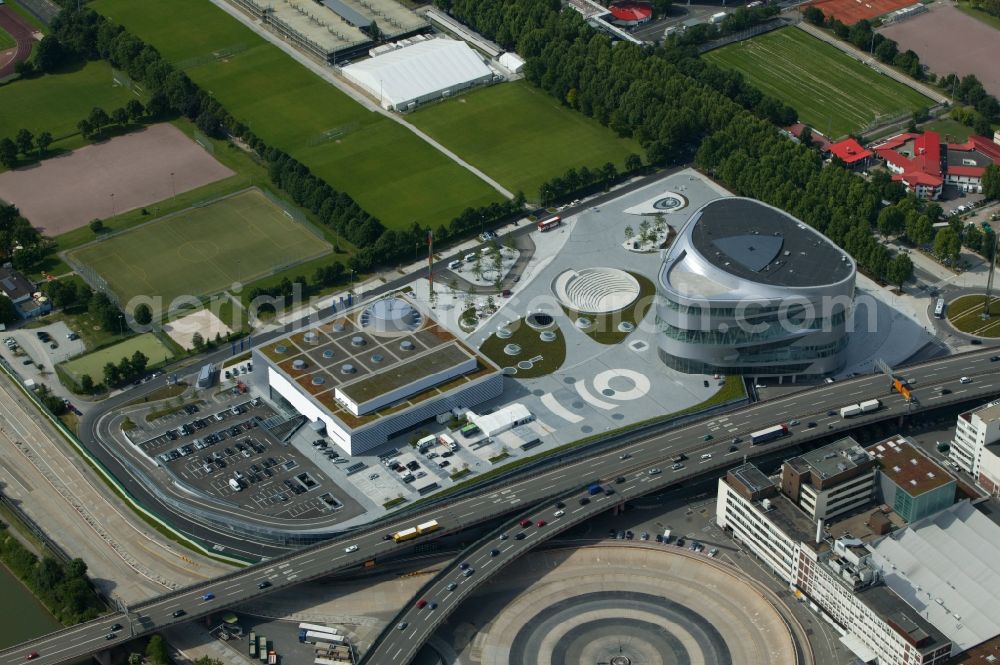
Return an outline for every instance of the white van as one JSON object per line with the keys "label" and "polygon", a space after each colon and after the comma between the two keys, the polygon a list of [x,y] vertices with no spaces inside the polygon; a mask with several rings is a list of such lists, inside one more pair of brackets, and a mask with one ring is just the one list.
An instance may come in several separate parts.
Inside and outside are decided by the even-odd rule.
{"label": "white van", "polygon": [[235,479],[230,478],[228,482],[229,486],[235,491],[241,491],[242,487],[240,483]]}
{"label": "white van", "polygon": [[475,261],[477,255],[474,253],[469,253],[464,257],[464,261],[468,263],[471,263]]}
{"label": "white van", "polygon": [[453,260],[449,262],[448,267],[449,269],[454,270],[460,269],[462,262],[458,260]]}

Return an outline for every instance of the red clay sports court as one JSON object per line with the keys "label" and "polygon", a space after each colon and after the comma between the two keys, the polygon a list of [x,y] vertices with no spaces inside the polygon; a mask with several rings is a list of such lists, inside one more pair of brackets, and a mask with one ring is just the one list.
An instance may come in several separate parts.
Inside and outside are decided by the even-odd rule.
{"label": "red clay sports court", "polygon": [[835,18],[847,25],[852,25],[863,19],[871,19],[907,6],[914,4],[916,0],[818,0],[799,7],[803,12],[807,7],[812,6],[819,8],[826,16]]}

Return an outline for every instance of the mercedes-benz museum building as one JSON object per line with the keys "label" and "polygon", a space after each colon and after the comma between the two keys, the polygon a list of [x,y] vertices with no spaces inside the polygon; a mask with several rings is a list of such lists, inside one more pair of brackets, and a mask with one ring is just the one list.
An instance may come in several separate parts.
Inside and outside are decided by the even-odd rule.
{"label": "mercedes-benz museum building", "polygon": [[783,211],[749,198],[723,198],[711,202],[698,209],[679,233],[660,270],[657,315],[659,356],[667,366],[688,373],[742,374],[755,377],[814,378],[829,376],[844,367],[847,340],[846,323],[854,296],[856,265],[848,254],[814,229]]}

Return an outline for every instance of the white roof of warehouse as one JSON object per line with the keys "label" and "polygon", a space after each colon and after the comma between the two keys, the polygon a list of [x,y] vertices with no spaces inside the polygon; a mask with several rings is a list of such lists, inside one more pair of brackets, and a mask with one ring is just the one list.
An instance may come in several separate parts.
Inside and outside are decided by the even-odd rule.
{"label": "white roof of warehouse", "polygon": [[882,570],[884,581],[893,591],[957,645],[956,651],[962,651],[1000,634],[1000,572],[995,563],[1000,555],[1000,528],[967,501],[963,501],[889,536],[875,544],[873,558]]}
{"label": "white roof of warehouse", "polygon": [[474,51],[464,42],[440,38],[422,41],[349,65],[343,69],[344,74],[364,87],[384,104],[395,106],[471,81],[492,75],[492,71]]}
{"label": "white roof of warehouse", "polygon": [[515,403],[489,414],[479,415],[470,413],[469,417],[480,429],[485,436],[492,436],[496,433],[509,429],[517,423],[531,419],[532,415],[526,406],[521,403]]}
{"label": "white roof of warehouse", "polygon": [[512,52],[505,52],[499,56],[498,61],[500,64],[509,70],[516,73],[521,71],[526,63],[520,56]]}

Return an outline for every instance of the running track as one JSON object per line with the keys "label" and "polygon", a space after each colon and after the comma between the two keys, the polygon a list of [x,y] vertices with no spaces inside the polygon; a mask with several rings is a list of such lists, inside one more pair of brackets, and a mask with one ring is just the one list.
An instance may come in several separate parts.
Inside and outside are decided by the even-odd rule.
{"label": "running track", "polygon": [[0,80],[14,73],[16,63],[27,59],[31,51],[34,28],[26,22],[8,6],[2,5],[0,9],[0,28],[9,33],[16,41],[16,48],[0,53]]}

